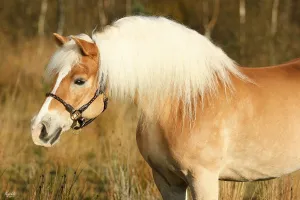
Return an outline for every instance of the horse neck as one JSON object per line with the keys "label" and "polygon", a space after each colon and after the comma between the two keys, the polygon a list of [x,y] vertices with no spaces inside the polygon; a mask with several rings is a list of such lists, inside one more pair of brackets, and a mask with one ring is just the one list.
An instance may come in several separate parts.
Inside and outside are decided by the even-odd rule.
{"label": "horse neck", "polygon": [[[161,128],[168,131],[177,129],[179,130],[184,129],[188,129],[192,127],[194,122],[198,120],[202,117],[202,112],[206,110],[209,106],[215,102],[211,101],[209,102],[208,98],[202,99],[199,97],[195,105],[190,106],[195,109],[191,112],[186,108],[183,101],[176,99],[168,98],[162,101],[158,104],[153,107],[149,106],[149,98],[139,99],[139,101],[137,97],[135,103],[138,107],[143,116],[144,120],[157,124]],[[206,107],[202,105],[207,104]]]}
{"label": "horse neck", "polygon": [[[219,80],[218,88],[216,90],[213,94],[209,94],[209,92],[202,97],[199,95],[196,100],[195,105],[191,105],[192,110],[191,114],[184,105],[184,100],[171,98],[166,98],[158,102],[158,104],[153,106],[151,103],[153,98],[149,97],[145,97],[141,98],[137,91],[133,97],[128,96],[139,109],[139,110],[147,120],[157,123],[161,126],[166,128],[173,129],[172,127],[191,128],[195,122],[207,119],[211,117],[211,119],[218,109],[228,106],[228,103],[232,102],[233,97],[235,90],[233,89],[229,89]],[[231,76],[232,86],[234,88],[239,85],[245,82],[232,74]],[[105,90],[109,91],[109,87],[109,83],[107,89]],[[108,96],[110,96],[109,92],[108,92]]]}
{"label": "horse neck", "polygon": [[237,95],[239,95],[241,89],[244,91],[248,84],[253,84],[232,75],[231,80],[232,85],[229,87],[221,83],[218,86],[217,90],[212,94],[207,93],[203,98],[199,95],[195,103],[195,105],[191,105],[192,111],[191,113],[185,108],[183,100],[166,99],[160,103],[162,104],[156,106],[154,113],[149,110],[147,106],[147,101],[140,102],[138,106],[140,106],[143,113],[149,117],[148,119],[156,120],[160,126],[167,130],[175,130],[176,128],[179,130],[187,130],[199,125],[201,123],[210,122],[219,116],[221,111],[229,111],[222,114],[223,115],[230,115],[231,111],[230,111],[239,100]]}

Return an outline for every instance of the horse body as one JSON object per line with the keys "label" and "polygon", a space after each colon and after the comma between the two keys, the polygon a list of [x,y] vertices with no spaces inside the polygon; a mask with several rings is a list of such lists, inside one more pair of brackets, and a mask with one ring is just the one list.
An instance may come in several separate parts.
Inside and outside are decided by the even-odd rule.
{"label": "horse body", "polygon": [[229,170],[232,169],[233,175],[236,171],[237,180],[253,180],[277,177],[296,170],[300,168],[300,148],[299,144],[300,138],[300,126],[299,122],[300,112],[299,102],[300,96],[300,90],[299,92],[300,83],[299,79],[300,75],[300,60],[274,67],[256,68],[248,68],[242,69],[243,73],[256,83],[256,85],[250,85],[246,83],[235,84],[236,88],[235,97],[238,100],[233,104],[234,108],[231,112],[232,114],[236,113],[236,129],[232,130],[228,154],[232,164],[228,164]]}
{"label": "horse body", "polygon": [[[99,33],[95,33],[92,38],[84,34],[70,38],[54,34],[60,48],[53,56],[47,70],[49,74],[55,74],[57,78],[51,97],[47,98],[38,115],[32,121],[32,138],[36,144],[49,147],[57,142],[62,132],[74,127],[75,123],[85,124],[99,115],[106,107],[106,96],[121,99],[132,99],[142,112],[138,125],[136,136],[139,150],[152,169],[154,180],[164,200],[186,200],[186,188],[190,186],[194,200],[218,200],[218,180],[250,181],[273,178],[292,172],[300,168],[300,135],[299,131],[300,107],[298,106],[300,97],[300,59],[279,66],[258,68],[248,68],[238,67],[224,52],[198,33],[165,18],[127,17],[116,22]],[[87,105],[83,112],[77,113],[83,105]],[[102,92],[95,96],[100,87]],[[72,117],[75,111],[76,117]]]}
{"label": "horse body", "polygon": [[[300,166],[300,126],[299,122],[300,116],[300,107],[298,106],[300,97],[300,60],[274,67],[254,68],[239,68],[243,73],[252,80],[255,84],[233,78],[235,91],[233,95],[222,93],[222,87],[218,94],[218,98],[209,99],[203,109],[199,103],[198,114],[192,127],[187,122],[184,129],[182,129],[182,120],[179,116],[174,119],[173,114],[168,112],[159,119],[152,121],[144,115],[140,119],[137,131],[137,143],[142,154],[153,170],[154,176],[158,185],[167,185],[160,190],[166,199],[184,199],[185,189],[189,184],[193,188],[193,177],[197,176],[195,172],[206,174],[204,180],[197,178],[199,182],[212,182],[202,187],[199,191],[208,191],[198,195],[194,194],[194,199],[217,199],[217,180],[252,181],[274,178],[298,170]],[[177,195],[168,196],[173,193]]]}

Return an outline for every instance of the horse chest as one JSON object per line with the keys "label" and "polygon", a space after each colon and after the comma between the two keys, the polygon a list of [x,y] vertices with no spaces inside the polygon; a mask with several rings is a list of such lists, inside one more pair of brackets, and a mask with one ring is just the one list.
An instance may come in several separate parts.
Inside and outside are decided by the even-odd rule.
{"label": "horse chest", "polygon": [[144,158],[150,165],[156,163],[160,163],[160,165],[165,165],[168,156],[167,155],[167,149],[161,136],[159,133],[159,129],[153,124],[147,125],[147,127],[143,126],[139,124],[137,129],[137,133],[136,137],[138,146],[140,152]]}
{"label": "horse chest", "polygon": [[170,151],[170,147],[161,133],[159,127],[154,124],[149,124],[145,127],[141,125],[143,123],[139,123],[136,134],[137,144],[140,152],[146,161],[150,166],[154,170],[166,176],[171,173],[176,175],[182,176],[181,168],[175,158]]}

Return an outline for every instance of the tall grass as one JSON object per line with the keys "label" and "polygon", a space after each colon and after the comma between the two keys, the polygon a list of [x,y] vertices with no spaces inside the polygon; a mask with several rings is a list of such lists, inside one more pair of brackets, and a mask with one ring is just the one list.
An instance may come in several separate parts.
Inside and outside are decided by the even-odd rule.
{"label": "tall grass", "polygon": [[[42,105],[47,87],[41,80],[45,65],[55,48],[53,42],[42,39],[35,39],[12,45],[2,41],[0,56],[0,98],[1,104],[0,127],[0,187],[1,199],[33,199],[42,200],[47,199],[51,200],[62,199],[110,199],[119,200],[140,199],[155,200],[161,198],[153,182],[150,169],[139,153],[135,141],[135,128],[137,121],[136,111],[134,107],[126,103],[110,102],[108,110],[104,113],[93,123],[80,132],[69,131],[63,135],[59,144],[49,149],[36,146],[32,142],[30,134],[30,120]],[[295,174],[280,179],[255,183],[244,183],[220,182],[220,196],[221,200],[242,199],[300,199],[300,176]]]}

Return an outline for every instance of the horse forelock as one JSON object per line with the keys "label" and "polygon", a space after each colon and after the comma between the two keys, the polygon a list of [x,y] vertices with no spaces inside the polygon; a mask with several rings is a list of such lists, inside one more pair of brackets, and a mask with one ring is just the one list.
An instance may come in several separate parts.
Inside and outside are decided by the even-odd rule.
{"label": "horse forelock", "polygon": [[[53,77],[62,71],[67,68],[71,68],[76,64],[80,62],[82,56],[78,46],[76,45],[75,41],[70,38],[73,36],[69,36],[70,40],[58,49],[53,55],[50,59],[50,60],[46,68],[46,70],[44,76],[45,80],[48,81],[53,79]],[[75,37],[85,40],[89,42],[93,42],[93,41],[88,35],[84,34],[80,34],[73,37]]]}

